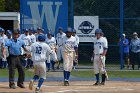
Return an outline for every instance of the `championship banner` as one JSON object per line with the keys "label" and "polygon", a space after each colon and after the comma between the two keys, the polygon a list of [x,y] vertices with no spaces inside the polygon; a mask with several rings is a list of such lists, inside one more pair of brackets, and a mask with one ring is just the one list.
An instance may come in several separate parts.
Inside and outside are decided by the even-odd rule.
{"label": "championship banner", "polygon": [[99,28],[99,20],[98,16],[74,16],[74,27],[76,30],[76,32],[79,37],[79,41],[82,42],[93,42],[94,40],[95,34],[95,30]]}
{"label": "championship banner", "polygon": [[20,0],[20,23],[21,27],[20,27],[21,29],[25,28],[29,28],[33,27],[35,30],[38,26],[39,27],[43,28],[45,33],[47,33],[47,29],[48,29],[52,30],[52,34],[57,33],[57,31],[59,27],[63,27],[64,31],[67,28],[68,24],[68,0]]}

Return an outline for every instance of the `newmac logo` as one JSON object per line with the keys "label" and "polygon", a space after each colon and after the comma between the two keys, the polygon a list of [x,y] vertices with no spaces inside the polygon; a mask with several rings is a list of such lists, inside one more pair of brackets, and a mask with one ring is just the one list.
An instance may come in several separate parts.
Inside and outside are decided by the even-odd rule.
{"label": "newmac logo", "polygon": [[89,21],[83,21],[78,28],[78,30],[82,31],[81,32],[85,34],[89,34],[91,32],[93,32],[91,31],[95,28],[94,27]]}

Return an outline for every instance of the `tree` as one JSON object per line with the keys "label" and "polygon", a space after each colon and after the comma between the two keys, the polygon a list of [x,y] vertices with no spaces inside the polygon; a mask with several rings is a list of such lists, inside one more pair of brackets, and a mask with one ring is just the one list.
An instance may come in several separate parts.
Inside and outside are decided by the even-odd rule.
{"label": "tree", "polygon": [[0,12],[4,12],[5,10],[5,0],[0,0]]}

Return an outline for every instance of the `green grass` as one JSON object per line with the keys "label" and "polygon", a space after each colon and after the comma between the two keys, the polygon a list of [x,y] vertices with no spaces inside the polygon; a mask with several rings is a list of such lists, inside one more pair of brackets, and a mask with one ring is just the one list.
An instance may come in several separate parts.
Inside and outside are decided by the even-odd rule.
{"label": "green grass", "polygon": [[[9,73],[8,69],[0,69],[0,78],[8,78],[9,77]],[[25,76],[28,78],[33,76],[33,73],[31,71],[25,70]],[[15,77],[18,77],[18,74],[16,69],[16,72]]]}
{"label": "green grass", "polygon": [[[140,78],[140,71],[109,71],[107,72],[109,77],[110,78]],[[91,69],[90,71],[72,71],[72,75],[78,77],[86,78],[90,78],[95,77],[94,73]]]}

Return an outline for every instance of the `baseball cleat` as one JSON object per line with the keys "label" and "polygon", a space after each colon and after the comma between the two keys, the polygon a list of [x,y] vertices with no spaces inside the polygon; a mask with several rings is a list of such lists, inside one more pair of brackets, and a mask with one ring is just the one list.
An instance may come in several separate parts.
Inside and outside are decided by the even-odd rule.
{"label": "baseball cleat", "polygon": [[69,86],[69,82],[68,81],[64,81],[64,86]]}
{"label": "baseball cleat", "polygon": [[96,86],[101,84],[98,82],[97,81],[96,83],[92,85]]}
{"label": "baseball cleat", "polygon": [[41,91],[38,87],[35,89],[35,93],[41,93]]}
{"label": "baseball cleat", "polygon": [[105,82],[102,82],[99,84],[104,85],[105,85]]}
{"label": "baseball cleat", "polygon": [[34,81],[32,79],[29,84],[29,89],[32,90],[33,89],[33,85]]}

